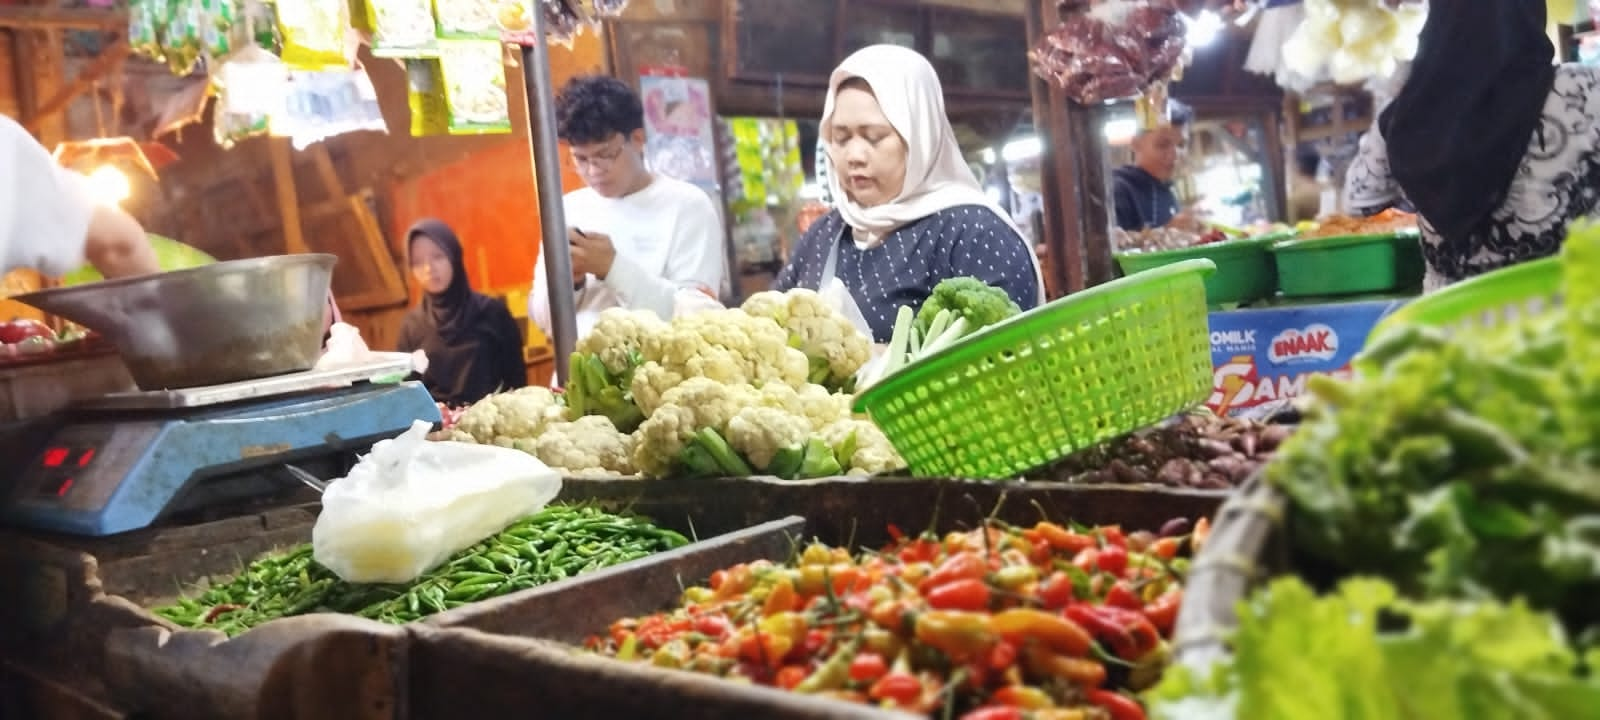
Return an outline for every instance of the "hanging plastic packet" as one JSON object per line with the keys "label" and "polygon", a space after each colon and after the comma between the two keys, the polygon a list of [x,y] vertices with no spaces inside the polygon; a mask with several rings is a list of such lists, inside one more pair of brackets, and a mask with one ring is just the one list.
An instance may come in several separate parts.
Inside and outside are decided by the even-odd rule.
{"label": "hanging plastic packet", "polygon": [[598,16],[597,20],[605,18],[618,18],[628,5],[628,0],[587,0],[592,3],[595,14]]}
{"label": "hanging plastic packet", "polygon": [[275,54],[280,53],[282,47],[281,38],[278,31],[276,16],[272,6],[260,0],[244,0],[240,23],[245,29],[244,35],[250,43]]}
{"label": "hanging plastic packet", "polygon": [[408,103],[411,115],[410,134],[414,137],[442,136],[450,134],[450,112],[442,78],[441,65],[439,59],[407,59],[405,63],[408,83]]}
{"label": "hanging plastic packet", "polygon": [[218,92],[213,123],[215,140],[226,149],[244,138],[266,134],[270,128],[271,119],[284,113],[289,78],[286,66],[274,55],[254,45],[249,45],[223,62],[212,78]]}
{"label": "hanging plastic packet", "polygon": [[271,117],[271,130],[274,135],[290,137],[295,150],[302,150],[329,137],[365,130],[387,131],[374,88],[364,70],[341,69],[324,71],[294,71],[290,73],[284,114]]}
{"label": "hanging plastic packet", "polygon": [[160,41],[159,28],[161,12],[159,7],[165,4],[163,0],[131,0],[128,7],[128,42],[134,54],[159,62],[164,62]]}
{"label": "hanging plastic packet", "polygon": [[347,2],[328,2],[321,0],[276,0],[277,16],[283,44],[281,58],[293,70],[316,70],[347,69],[351,63],[347,52],[346,31],[349,26],[349,6]]}
{"label": "hanging plastic packet", "polygon": [[505,8],[499,7],[495,0],[434,0],[434,8],[437,15],[439,37],[450,39],[499,39],[501,32],[499,14]]}
{"label": "hanging plastic packet", "polygon": [[210,58],[223,58],[232,53],[236,46],[235,27],[239,15],[236,0],[197,0],[201,10],[201,23],[199,29],[200,42],[203,53]]}
{"label": "hanging plastic packet", "polygon": [[192,72],[202,53],[202,33],[206,20],[206,12],[202,0],[178,0],[169,6],[169,19],[163,45],[163,53],[170,71],[176,75],[185,76]]}
{"label": "hanging plastic packet", "polygon": [[436,25],[433,9],[428,0],[370,0],[374,25],[371,44],[373,55],[380,57],[430,57],[437,55],[437,39],[443,32],[442,26]]}
{"label": "hanging plastic packet", "polygon": [[502,44],[497,40],[440,40],[440,67],[450,113],[450,134],[493,134],[510,132],[511,126],[506,88]]}
{"label": "hanging plastic packet", "polygon": [[549,42],[570,48],[581,27],[580,18],[569,9],[563,0],[539,0],[545,19],[545,25],[546,35]]}
{"label": "hanging plastic packet", "polygon": [[350,20],[351,27],[359,32],[371,35],[375,33],[377,29],[376,12],[372,3],[367,0],[348,0]]}

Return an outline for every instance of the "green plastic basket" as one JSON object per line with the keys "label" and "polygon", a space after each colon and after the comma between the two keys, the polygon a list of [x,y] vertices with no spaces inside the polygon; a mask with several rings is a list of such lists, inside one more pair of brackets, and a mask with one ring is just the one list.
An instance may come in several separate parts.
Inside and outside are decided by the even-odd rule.
{"label": "green plastic basket", "polygon": [[1276,243],[1271,248],[1276,263],[1279,287],[1286,297],[1337,296],[1384,292],[1420,287],[1423,279],[1424,267],[1418,236],[1413,232],[1289,240]]}
{"label": "green plastic basket", "polygon": [[1208,304],[1215,306],[1248,302],[1273,295],[1278,284],[1273,259],[1267,250],[1270,244],[1288,236],[1280,235],[1226,241],[1192,247],[1161,251],[1117,253],[1115,258],[1125,273],[1134,274],[1193,259],[1208,259],[1216,265],[1216,272],[1205,279]]}
{"label": "green plastic basket", "polygon": [[1216,266],[1208,260],[1191,260],[1131,275],[1056,301],[989,328],[889,376],[857,396],[855,409],[872,417],[917,476],[1004,479],[1047,464],[1073,452],[1147,426],[1200,404],[1212,390],[1213,374],[1204,281]]}
{"label": "green plastic basket", "polygon": [[1491,272],[1450,286],[1406,304],[1382,320],[1369,335],[1369,342],[1393,328],[1410,325],[1422,325],[1452,330],[1470,327],[1492,327],[1518,318],[1536,316],[1552,311],[1561,305],[1562,271],[1561,258],[1557,256],[1528,262]]}

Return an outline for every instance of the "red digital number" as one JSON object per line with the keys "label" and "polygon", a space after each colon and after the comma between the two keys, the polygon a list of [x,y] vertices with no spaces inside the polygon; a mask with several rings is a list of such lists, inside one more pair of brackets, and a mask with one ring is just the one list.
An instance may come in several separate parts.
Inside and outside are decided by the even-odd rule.
{"label": "red digital number", "polygon": [[44,467],[51,468],[59,467],[65,463],[70,453],[69,449],[62,447],[53,447],[46,450],[43,457],[43,463]]}
{"label": "red digital number", "polygon": [[95,456],[96,452],[95,448],[92,447],[85,450],[80,456],[76,464],[80,469],[88,466]]}

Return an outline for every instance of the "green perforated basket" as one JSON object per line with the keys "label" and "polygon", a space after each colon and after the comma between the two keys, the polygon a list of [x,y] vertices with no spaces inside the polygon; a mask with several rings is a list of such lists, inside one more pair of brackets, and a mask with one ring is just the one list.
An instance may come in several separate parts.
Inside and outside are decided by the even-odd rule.
{"label": "green perforated basket", "polygon": [[855,410],[869,414],[918,476],[1005,479],[1048,464],[1073,452],[1147,426],[1201,403],[1212,390],[1212,376],[1205,280],[1216,268],[1210,260],[1184,261],[1129,276],[1056,301],[989,328],[889,376],[858,396]]}
{"label": "green perforated basket", "polygon": [[1515,318],[1542,314],[1559,307],[1561,302],[1562,273],[1561,258],[1557,256],[1528,262],[1495,271],[1455,284],[1406,304],[1379,323],[1368,337],[1371,341],[1393,328],[1408,325],[1423,325],[1449,329],[1494,326]]}

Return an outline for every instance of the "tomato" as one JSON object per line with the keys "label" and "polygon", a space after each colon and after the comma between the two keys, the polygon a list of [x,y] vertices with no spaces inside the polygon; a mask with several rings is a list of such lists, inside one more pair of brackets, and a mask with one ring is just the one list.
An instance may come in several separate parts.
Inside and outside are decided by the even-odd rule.
{"label": "tomato", "polygon": [[1144,607],[1143,613],[1163,636],[1171,636],[1182,604],[1183,590],[1175,588]]}
{"label": "tomato", "polygon": [[991,590],[985,582],[979,579],[962,579],[932,587],[923,593],[930,607],[936,610],[959,610],[982,611],[988,609],[992,598]]}
{"label": "tomato", "polygon": [[1128,566],[1128,555],[1125,549],[1116,545],[1109,545],[1100,550],[1097,560],[1097,565],[1100,570],[1118,577],[1123,576]]}
{"label": "tomato", "polygon": [[797,665],[785,665],[776,673],[775,685],[786,690],[792,690],[803,682],[811,674],[805,667]]}
{"label": "tomato", "polygon": [[873,652],[864,652],[857,655],[852,661],[849,667],[849,676],[852,681],[859,683],[872,683],[885,676],[888,671],[888,666],[883,656]]}
{"label": "tomato", "polygon": [[1147,716],[1144,709],[1136,700],[1115,692],[1103,690],[1090,690],[1087,695],[1087,699],[1092,703],[1108,711],[1112,720],[1146,720]]}
{"label": "tomato", "polygon": [[[1144,601],[1127,581],[1118,581],[1112,587],[1104,601],[1106,605],[1134,610],[1142,610],[1144,606]],[[1102,563],[1106,556],[1102,555]]]}
{"label": "tomato", "polygon": [[1055,609],[1064,607],[1075,599],[1075,586],[1071,577],[1064,572],[1054,572],[1040,584],[1037,594],[1038,599],[1046,608]]}
{"label": "tomato", "polygon": [[896,705],[910,707],[915,705],[921,698],[924,689],[920,680],[908,673],[897,671],[884,675],[869,689],[869,697],[881,701],[887,700]]}

